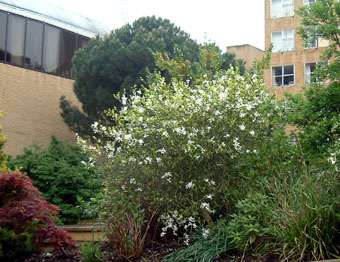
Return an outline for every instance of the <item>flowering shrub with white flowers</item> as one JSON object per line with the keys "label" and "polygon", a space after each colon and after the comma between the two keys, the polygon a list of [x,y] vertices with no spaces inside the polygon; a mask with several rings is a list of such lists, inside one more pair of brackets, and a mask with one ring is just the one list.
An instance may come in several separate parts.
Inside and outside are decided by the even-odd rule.
{"label": "flowering shrub with white flowers", "polygon": [[[107,203],[112,206],[116,206],[116,211],[122,210],[121,197],[125,195],[127,202],[137,204],[147,212],[156,212],[163,226],[161,236],[180,233],[187,239],[190,232],[210,223],[222,212],[227,209],[231,202],[230,191],[239,184],[243,168],[248,158],[256,155],[261,144],[270,136],[276,104],[275,100],[267,93],[262,79],[252,74],[241,76],[232,69],[217,75],[213,80],[203,80],[195,86],[189,86],[186,82],[177,81],[167,84],[163,78],[158,75],[143,94],[137,92],[128,100],[123,96],[122,101],[124,106],[120,112],[111,111],[107,114],[114,119],[115,125],[107,126],[94,123],[93,127],[99,138],[99,154],[107,160],[108,177],[106,186],[107,190]],[[203,227],[202,234],[207,235],[209,231]],[[119,199],[119,207],[115,199]]]}

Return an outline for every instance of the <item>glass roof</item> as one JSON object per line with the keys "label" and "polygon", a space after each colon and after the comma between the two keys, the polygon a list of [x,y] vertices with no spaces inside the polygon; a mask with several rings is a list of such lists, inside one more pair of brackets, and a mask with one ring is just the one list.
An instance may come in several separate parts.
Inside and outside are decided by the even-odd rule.
{"label": "glass roof", "polygon": [[107,31],[104,26],[97,22],[89,18],[76,13],[57,6],[45,0],[0,0],[0,10],[6,11],[34,19],[42,21],[67,30],[89,37],[93,37],[99,34],[103,34]]}

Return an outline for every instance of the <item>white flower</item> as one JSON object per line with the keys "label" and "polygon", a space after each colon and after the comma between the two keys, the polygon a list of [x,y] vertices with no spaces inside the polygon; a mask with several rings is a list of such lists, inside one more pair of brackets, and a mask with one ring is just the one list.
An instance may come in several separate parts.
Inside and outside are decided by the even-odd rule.
{"label": "white flower", "polygon": [[194,183],[192,181],[187,184],[185,186],[186,189],[190,189],[194,187]]}
{"label": "white flower", "polygon": [[239,138],[234,138],[233,140],[233,144],[236,151],[240,151],[242,147],[241,147],[239,142],[238,139]]}
{"label": "white flower", "polygon": [[183,237],[184,235],[184,243],[185,245],[189,245],[190,239],[188,234],[184,233]]}
{"label": "white flower", "polygon": [[157,151],[157,152],[161,153],[163,156],[166,152],[165,148],[163,148]]}
{"label": "white flower", "polygon": [[249,112],[252,108],[252,106],[248,104],[247,103],[246,108]]}
{"label": "white flower", "polygon": [[125,106],[127,102],[127,97],[126,99],[125,94],[122,98],[122,105],[124,105]]}
{"label": "white flower", "polygon": [[213,195],[211,194],[209,194],[204,197],[211,200],[213,197]]}
{"label": "white flower", "polygon": [[167,180],[167,182],[171,183],[172,174],[169,172],[167,172],[160,178],[165,179]]}
{"label": "white flower", "polygon": [[130,134],[128,134],[124,136],[124,139],[127,140],[131,140],[132,139],[132,135]]}
{"label": "white flower", "polygon": [[207,237],[208,237],[210,232],[209,229],[204,229],[203,228],[202,233],[203,238],[207,239]]}
{"label": "white flower", "polygon": [[203,209],[204,209],[211,213],[213,212],[210,208],[210,204],[205,202],[203,202],[202,204],[201,202],[200,208]]}
{"label": "white flower", "polygon": [[142,145],[144,144],[144,141],[141,139],[139,139],[138,142],[141,146]]}
{"label": "white flower", "polygon": [[250,133],[250,135],[254,136],[255,134],[255,132],[256,131],[252,130],[248,133]]}
{"label": "white flower", "polygon": [[193,217],[189,217],[188,219],[189,223],[194,223],[195,222],[195,218]]}
{"label": "white flower", "polygon": [[329,162],[333,165],[335,165],[337,161],[336,156],[336,154],[335,153],[331,153],[331,155],[328,159]]}
{"label": "white flower", "polygon": [[213,186],[216,184],[215,181],[207,179],[204,179],[204,180],[208,185]]}
{"label": "white flower", "polygon": [[245,127],[242,123],[239,127],[241,131],[242,129],[242,131],[245,130]]}
{"label": "white flower", "polygon": [[134,178],[130,178],[129,183],[132,184],[136,184],[136,179]]}
{"label": "white flower", "polygon": [[169,136],[167,131],[163,131],[162,134],[164,137],[168,137]]}

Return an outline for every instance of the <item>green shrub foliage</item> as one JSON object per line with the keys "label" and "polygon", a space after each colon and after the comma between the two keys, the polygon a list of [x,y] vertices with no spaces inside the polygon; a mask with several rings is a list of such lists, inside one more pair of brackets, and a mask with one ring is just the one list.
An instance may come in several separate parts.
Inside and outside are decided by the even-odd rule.
{"label": "green shrub foliage", "polygon": [[209,224],[219,215],[235,203],[234,189],[241,182],[240,172],[247,164],[247,159],[256,158],[259,147],[265,140],[269,139],[277,110],[275,101],[266,91],[262,80],[251,74],[241,75],[232,69],[218,75],[212,80],[202,80],[202,84],[190,86],[186,82],[174,81],[169,85],[159,75],[142,96],[137,93],[131,97],[131,102],[126,103],[126,97],[122,98],[124,106],[119,112],[114,110],[108,113],[117,123],[113,126],[102,126],[94,123],[94,131],[103,138],[101,145],[100,156],[106,156],[110,172],[106,181],[107,191],[106,200],[108,215],[120,215],[128,205],[122,204],[122,200],[138,205],[149,213],[157,213],[163,225],[162,237],[168,234],[176,234],[183,230],[187,233],[201,225]]}
{"label": "green shrub foliage", "polygon": [[78,146],[65,143],[53,138],[47,150],[37,147],[27,148],[23,154],[16,157],[11,164],[26,174],[32,179],[33,183],[43,194],[47,200],[61,208],[60,218],[63,223],[76,223],[81,219],[91,218],[84,209],[85,205],[87,206],[100,190],[101,186],[100,181],[91,160]]}

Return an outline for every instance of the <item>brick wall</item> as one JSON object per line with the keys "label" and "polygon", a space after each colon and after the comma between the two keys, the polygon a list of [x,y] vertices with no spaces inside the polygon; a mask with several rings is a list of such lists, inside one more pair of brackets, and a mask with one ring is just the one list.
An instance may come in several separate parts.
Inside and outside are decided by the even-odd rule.
{"label": "brick wall", "polygon": [[34,144],[45,146],[49,144],[51,136],[53,135],[60,139],[70,141],[74,141],[74,135],[65,124],[60,116],[59,99],[63,94],[76,105],[80,105],[73,92],[73,81],[71,80],[55,76],[0,63],[0,111],[4,112],[4,117],[0,120],[0,124],[7,139],[5,146],[5,152],[11,155],[15,155],[21,153],[25,147]]}
{"label": "brick wall", "polygon": [[260,60],[263,57],[264,51],[251,45],[247,44],[244,45],[230,46],[227,47],[227,52],[235,54],[235,57],[239,59],[243,59],[244,60],[246,64],[245,65],[247,69],[248,69],[252,68],[253,64],[256,60]]}
{"label": "brick wall", "polygon": [[[296,12],[295,12],[294,16],[271,19],[271,0],[265,0],[265,44],[266,48],[269,48],[271,41],[271,32],[294,29],[295,31],[295,50],[287,52],[277,52],[272,54],[271,66],[278,66],[294,64],[295,66],[295,85],[287,87],[272,87],[272,72],[271,68],[265,71],[265,81],[267,86],[275,93],[280,96],[284,93],[294,93],[301,92],[305,83],[305,63],[320,62],[320,56],[325,49],[324,47],[328,45],[325,41],[321,41],[320,47],[313,49],[305,49],[302,38],[298,35],[297,30],[300,23],[300,19]],[[295,10],[297,10],[303,6],[303,0],[295,0],[294,3]]]}

